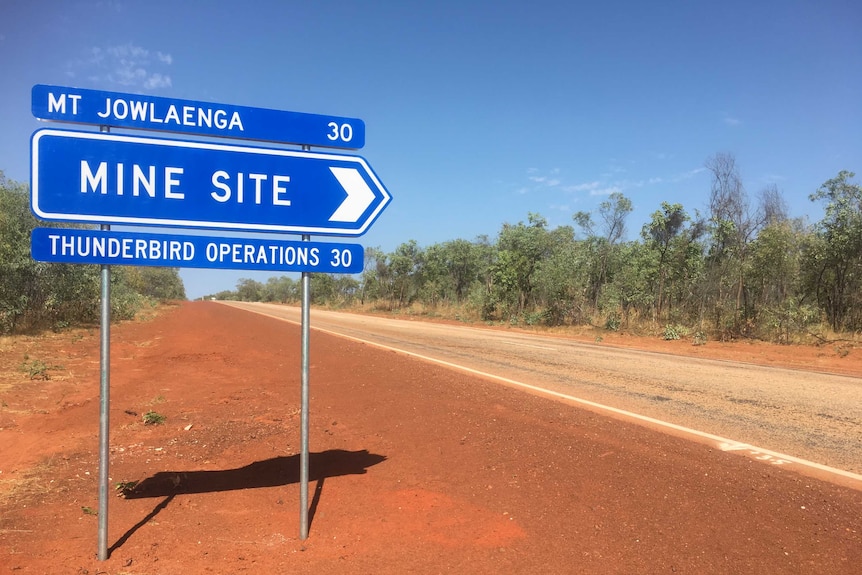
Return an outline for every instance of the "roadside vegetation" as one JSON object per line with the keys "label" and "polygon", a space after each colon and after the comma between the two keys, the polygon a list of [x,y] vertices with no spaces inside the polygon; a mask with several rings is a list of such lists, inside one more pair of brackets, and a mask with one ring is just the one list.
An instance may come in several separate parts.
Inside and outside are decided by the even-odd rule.
{"label": "roadside vegetation", "polygon": [[[55,224],[37,221],[31,213],[29,205],[29,191],[27,185],[8,180],[0,170],[0,334],[20,333],[94,323],[98,321],[100,310],[100,267],[95,265],[45,263],[33,261],[30,252],[30,234],[35,227],[83,227],[70,224]],[[185,299],[185,291],[177,269],[111,266],[111,313],[114,320],[130,319],[140,310],[162,300]]]}
{"label": "roadside vegetation", "polygon": [[[779,189],[771,184],[751,198],[744,188],[733,154],[716,154],[705,163],[712,179],[705,213],[663,201],[634,235],[627,233],[633,201],[614,192],[593,212],[574,213],[572,224],[551,228],[539,213],[529,213],[525,222],[503,224],[495,238],[457,239],[424,247],[410,239],[388,254],[377,248],[366,248],[365,270],[356,276],[311,274],[313,305],[378,312],[426,315],[464,321],[530,326],[584,326],[654,335],[668,339],[689,339],[700,345],[710,340],[753,338],[782,343],[840,341],[855,342],[862,327],[862,189],[852,172],[842,171],[811,192],[809,199],[823,210],[819,222],[790,216]],[[30,233],[33,227],[58,225],[38,221],[30,214],[28,186],[6,179],[0,171],[0,335],[97,322],[100,305],[99,266],[39,263],[30,258]],[[158,301],[186,298],[177,268],[111,266],[112,319],[123,320]],[[212,294],[207,298],[290,303],[300,302],[300,281],[282,275],[262,283],[242,278],[234,290]]]}
{"label": "roadside vegetation", "polygon": [[[854,340],[862,327],[862,189],[851,172],[842,171],[810,194],[809,199],[822,207],[824,216],[817,222],[790,216],[778,187],[770,185],[751,198],[744,188],[733,154],[717,154],[705,163],[713,178],[706,213],[663,201],[640,228],[637,239],[625,241],[632,201],[620,193],[610,194],[594,213],[577,212],[571,225],[550,228],[545,217],[530,212],[525,222],[503,224],[496,238],[458,239],[423,247],[411,239],[387,254],[376,248],[366,249],[365,269],[359,277],[313,274],[310,280],[313,305],[429,315],[461,320],[536,326],[585,326],[652,334],[669,339],[689,338],[699,345],[710,339],[754,338],[784,343]],[[284,276],[271,278],[265,283],[242,278],[234,291],[211,294],[216,299],[294,303],[300,301],[300,281]]]}

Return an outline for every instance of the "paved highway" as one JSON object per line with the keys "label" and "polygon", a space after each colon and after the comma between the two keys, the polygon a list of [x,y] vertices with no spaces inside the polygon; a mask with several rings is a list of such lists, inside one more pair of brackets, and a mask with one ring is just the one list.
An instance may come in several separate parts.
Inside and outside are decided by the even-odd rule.
{"label": "paved highway", "polygon": [[[836,468],[844,479],[861,486],[862,476],[862,379],[857,378],[631,350],[531,334],[316,310],[311,310],[311,327],[486,374],[514,383],[549,391],[560,399],[571,398],[592,409],[617,411],[615,416],[639,418],[643,422],[712,443],[718,448],[737,451],[776,465]],[[299,323],[300,308],[269,304],[229,302],[234,306]],[[314,359],[313,331],[310,356]]]}

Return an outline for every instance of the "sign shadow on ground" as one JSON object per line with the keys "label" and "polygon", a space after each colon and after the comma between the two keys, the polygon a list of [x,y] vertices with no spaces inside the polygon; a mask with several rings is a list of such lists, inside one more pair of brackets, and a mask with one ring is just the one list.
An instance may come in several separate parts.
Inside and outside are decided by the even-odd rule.
{"label": "sign shadow on ground", "polygon": [[[279,486],[300,482],[299,470],[300,456],[296,455],[282,456],[255,462],[239,468],[223,470],[201,471],[161,471],[145,479],[138,483],[124,494],[125,498],[132,499],[187,494],[229,491],[233,490]],[[334,449],[316,453],[309,453],[309,480],[318,480],[325,477],[348,475],[365,474],[370,467],[386,460],[385,456],[370,453],[366,450],[352,451]]]}
{"label": "sign shadow on ground", "polygon": [[[300,482],[300,455],[281,456],[251,463],[245,466],[233,469],[202,471],[161,471],[143,480],[123,492],[123,498],[130,499],[165,497],[150,513],[128,531],[111,547],[110,552],[122,546],[135,532],[168,506],[177,495],[216,492],[287,485]],[[309,454],[309,480],[317,482],[310,513],[312,519],[319,502],[324,480],[329,477],[366,474],[369,468],[386,460],[386,456],[371,453],[367,450],[350,451],[334,449]]]}

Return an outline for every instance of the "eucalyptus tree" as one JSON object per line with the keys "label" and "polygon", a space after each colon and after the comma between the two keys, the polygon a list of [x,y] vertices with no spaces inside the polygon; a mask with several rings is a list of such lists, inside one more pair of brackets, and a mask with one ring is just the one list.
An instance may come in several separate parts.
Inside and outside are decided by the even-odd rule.
{"label": "eucalyptus tree", "polygon": [[[32,260],[30,253],[30,235],[35,226],[56,227],[53,223],[36,221],[29,208],[29,190],[27,185],[8,180],[0,170],[0,333],[26,329],[38,329],[46,326],[57,327],[73,323],[90,322],[98,318],[100,295],[97,265],[45,263]],[[117,295],[111,303],[118,319],[128,317],[133,313],[140,301],[140,296],[130,294],[125,282],[124,269],[113,267],[110,279]]]}
{"label": "eucalyptus tree", "polygon": [[825,201],[824,217],[815,227],[816,232],[815,239],[809,249],[806,265],[808,269],[809,283],[833,330],[862,330],[862,186],[851,182],[856,174],[842,170],[836,177],[827,181],[810,197],[811,201]]}
{"label": "eucalyptus tree", "polygon": [[[604,312],[606,328],[613,329],[629,326],[632,315],[644,318],[651,318],[655,307],[655,264],[655,254],[645,243],[633,242],[620,243],[617,256],[619,267],[612,280],[603,290],[603,299],[607,302],[604,307],[609,311]],[[618,312],[612,310],[615,305]]]}
{"label": "eucalyptus tree", "polygon": [[309,278],[310,300],[311,304],[316,305],[325,305],[331,303],[335,298],[335,280],[333,274],[319,273],[312,273]]}
{"label": "eucalyptus tree", "polygon": [[596,308],[600,308],[601,293],[604,286],[612,281],[613,275],[619,268],[619,253],[618,244],[624,238],[626,231],[626,219],[633,210],[632,201],[620,192],[614,192],[609,195],[607,200],[600,203],[597,211],[602,224],[598,231],[591,214],[586,212],[577,212],[572,218],[585,235],[588,246],[594,254],[589,263],[591,280],[588,289],[590,298]]}
{"label": "eucalyptus tree", "polygon": [[477,242],[472,242],[462,239],[457,239],[443,244],[443,252],[445,256],[445,263],[450,280],[455,302],[459,304],[464,302],[472,286],[482,281],[484,269],[484,259],[485,246],[480,238]]}
{"label": "eucalyptus tree", "polygon": [[298,302],[301,297],[301,283],[287,276],[275,276],[268,278],[263,291],[264,301],[283,303]]}
{"label": "eucalyptus tree", "polygon": [[704,256],[703,238],[707,226],[697,212],[691,217],[681,204],[663,202],[660,209],[652,214],[650,222],[642,227],[641,236],[649,256],[640,259],[649,270],[643,277],[648,278],[653,287],[652,314],[653,319],[676,320],[672,315],[684,315],[691,319],[697,320],[701,317],[700,298],[696,295],[703,282]]}
{"label": "eucalyptus tree", "polygon": [[43,308],[47,301],[39,285],[39,276],[45,273],[47,266],[38,264],[30,258],[29,247],[29,236],[36,223],[29,209],[28,191],[26,186],[6,179],[0,171],[0,333],[14,331],[25,318],[30,310]]}
{"label": "eucalyptus tree", "polygon": [[575,242],[573,229],[569,227],[560,227],[553,231],[554,236],[547,254],[540,263],[535,275],[535,289],[537,302],[541,305],[546,323],[552,325],[585,323],[589,321],[593,310],[593,302],[587,296],[587,289],[590,282],[590,262],[592,255],[584,242]]}
{"label": "eucalyptus tree", "polygon": [[261,282],[247,278],[240,278],[236,285],[236,299],[240,301],[255,302],[264,301],[265,287]]}
{"label": "eucalyptus tree", "polygon": [[426,305],[434,307],[442,303],[450,303],[455,299],[453,283],[447,269],[447,256],[444,244],[434,244],[421,251],[419,258],[416,282],[419,299]]}
{"label": "eucalyptus tree", "polygon": [[816,300],[806,297],[801,280],[802,259],[805,246],[810,245],[811,232],[801,219],[791,220],[788,215],[788,208],[777,186],[773,183],[763,189],[760,196],[764,223],[750,247],[751,270],[748,284],[752,292],[752,302],[757,311],[753,316],[760,334],[769,339],[788,341],[796,334],[806,330],[811,323],[817,321]]}
{"label": "eucalyptus tree", "polygon": [[466,298],[468,306],[478,311],[483,318],[491,317],[494,313],[492,294],[494,290],[495,272],[499,254],[498,244],[488,236],[484,234],[479,236],[474,240],[472,250],[476,259],[477,271],[477,278],[470,288]]}
{"label": "eucalyptus tree", "polygon": [[388,256],[389,279],[390,283],[389,291],[391,304],[396,307],[402,307],[409,304],[418,291],[418,273],[421,261],[422,250],[416,241],[412,239],[399,245],[393,253]]}
{"label": "eucalyptus tree", "polygon": [[714,321],[718,329],[736,332],[745,328],[745,320],[754,314],[747,300],[746,282],[750,267],[748,260],[749,246],[766,220],[764,209],[752,210],[734,156],[729,153],[719,153],[707,160],[705,165],[712,175],[712,182],[709,200],[709,221],[711,225],[711,241],[707,262],[707,273],[708,285],[704,295],[710,300]]}
{"label": "eucalyptus tree", "polygon": [[359,281],[349,275],[341,274],[313,273],[310,278],[311,302],[315,305],[323,305],[335,307],[349,306],[357,296],[360,286]]}
{"label": "eucalyptus tree", "polygon": [[125,268],[126,282],[133,290],[143,296],[162,301],[169,300],[185,300],[186,296],[184,285],[179,275],[179,269],[171,267],[152,267],[136,266]]}
{"label": "eucalyptus tree", "polygon": [[386,254],[378,247],[365,247],[364,267],[360,277],[360,284],[359,299],[361,304],[376,301],[383,297],[384,287],[383,288],[381,277],[388,275],[388,268],[386,264]]}
{"label": "eucalyptus tree", "polygon": [[655,290],[654,305],[656,319],[661,318],[665,299],[665,284],[670,273],[669,269],[672,258],[671,249],[675,242],[680,236],[689,217],[681,204],[677,203],[673,204],[662,202],[661,209],[654,212],[651,216],[651,221],[643,227],[641,234],[647,248],[655,254],[654,262],[643,262],[653,268]]}
{"label": "eucalyptus tree", "polygon": [[492,288],[488,294],[489,300],[485,310],[492,313],[498,310],[504,317],[513,318],[536,306],[534,296],[536,273],[542,263],[552,252],[556,244],[567,235],[571,238],[572,232],[571,228],[563,228],[552,232],[547,229],[547,220],[539,214],[529,212],[527,224],[520,222],[516,225],[504,224],[498,236],[496,258],[492,266]]}
{"label": "eucalyptus tree", "polygon": [[761,229],[751,246],[751,273],[749,282],[757,307],[756,323],[761,335],[766,338],[786,342],[791,341],[794,336],[805,333],[810,325],[818,321],[817,302],[815,297],[806,294],[802,277],[804,254],[815,239],[811,231],[800,218],[795,220],[774,218]]}

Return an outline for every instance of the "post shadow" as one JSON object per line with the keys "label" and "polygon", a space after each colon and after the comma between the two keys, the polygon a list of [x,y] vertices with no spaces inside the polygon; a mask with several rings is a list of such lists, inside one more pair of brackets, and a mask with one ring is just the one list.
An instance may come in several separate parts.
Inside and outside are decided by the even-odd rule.
{"label": "post shadow", "polygon": [[311,503],[309,509],[309,518],[308,516],[309,529],[313,523],[313,520],[317,510],[322,492],[325,479],[325,477],[320,477],[317,481]]}
{"label": "post shadow", "polygon": [[106,551],[109,558],[114,550],[120,548],[133,534],[156,516],[161,511],[174,499],[175,495],[170,495],[162,501],[145,517],[131,528]]}
{"label": "post shadow", "polygon": [[[110,547],[108,554],[121,547],[139,529],[169,505],[177,495],[184,494],[206,493],[286,485],[300,482],[299,454],[289,456],[282,456],[255,462],[239,468],[213,471],[163,471],[145,479],[123,494],[126,499],[165,497],[149,514],[131,528]],[[342,450],[329,450],[309,454],[309,481],[317,480],[309,515],[311,521],[319,504],[324,482],[327,477],[365,474],[369,468],[386,460],[386,456],[371,453],[367,450],[352,451]]]}

